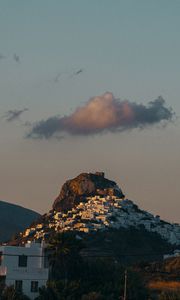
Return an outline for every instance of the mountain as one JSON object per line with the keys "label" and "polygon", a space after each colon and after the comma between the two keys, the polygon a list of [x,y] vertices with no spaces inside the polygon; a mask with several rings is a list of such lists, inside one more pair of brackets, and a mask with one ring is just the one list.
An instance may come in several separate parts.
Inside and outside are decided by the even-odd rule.
{"label": "mountain", "polygon": [[53,209],[57,211],[68,211],[81,202],[86,202],[86,197],[91,196],[100,196],[100,197],[109,195],[110,196],[116,196],[120,198],[125,198],[121,190],[114,181],[105,178],[103,172],[96,172],[95,174],[89,173],[83,173],[73,179],[66,181],[62,187],[59,195],[55,201],[54,200]]}
{"label": "mountain", "polygon": [[6,202],[2,201],[0,201],[0,242],[4,242],[8,240],[14,235],[22,231],[26,228],[35,220],[41,216],[38,213],[20,206]]}
{"label": "mountain", "polygon": [[159,216],[155,216],[147,211],[142,210],[132,201],[126,198],[121,189],[115,182],[106,178],[103,172],[98,172],[94,173],[83,173],[72,179],[65,182],[58,197],[54,201],[52,208],[49,212],[38,219],[38,221],[24,231],[16,242],[24,243],[28,240],[39,239],[45,239],[53,233],[58,232],[72,231],[77,233],[79,237],[84,239],[89,247],[84,255],[98,255],[98,253],[106,255],[111,255],[123,253],[130,255],[138,255],[142,258],[146,254],[153,257],[154,254],[163,254],[180,246],[180,225],[176,224],[172,224],[161,220]]}

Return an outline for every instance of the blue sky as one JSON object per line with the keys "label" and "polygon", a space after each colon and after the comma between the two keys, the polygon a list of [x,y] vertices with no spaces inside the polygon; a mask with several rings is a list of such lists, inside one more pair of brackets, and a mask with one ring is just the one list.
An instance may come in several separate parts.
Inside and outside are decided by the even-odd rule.
{"label": "blue sky", "polygon": [[[10,123],[1,118],[0,137],[0,179],[2,183],[0,194],[1,199],[23,205],[43,212],[49,209],[53,200],[65,179],[75,176],[82,171],[94,171],[98,168],[106,171],[107,176],[121,184],[128,195],[141,206],[174,221],[178,221],[180,212],[178,180],[180,174],[179,149],[180,151],[179,120],[165,128],[153,127],[143,131],[135,130],[118,134],[107,134],[94,137],[72,137],[59,141],[53,139],[45,141],[26,140],[24,137],[29,127],[22,125],[26,122],[35,122],[56,115],[70,114],[77,107],[84,104],[90,97],[101,95],[107,91],[112,92],[116,98],[146,104],[161,95],[166,101],[167,106],[172,106],[178,117],[180,113],[179,88],[180,62],[179,58],[180,48],[180,4],[179,0],[125,1],[70,0],[8,1],[2,0],[0,7],[0,35],[1,39],[0,54],[6,57],[0,60],[0,111],[2,116],[9,110],[29,108],[16,122]],[[13,59],[14,54],[19,56],[20,64]],[[71,75],[83,68],[82,73],[77,76]],[[59,73],[58,83],[54,80]]]}

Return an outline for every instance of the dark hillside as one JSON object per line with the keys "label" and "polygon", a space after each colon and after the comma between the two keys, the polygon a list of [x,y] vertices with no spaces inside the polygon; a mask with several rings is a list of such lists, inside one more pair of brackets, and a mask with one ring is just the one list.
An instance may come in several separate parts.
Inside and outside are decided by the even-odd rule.
{"label": "dark hillside", "polygon": [[0,201],[0,242],[4,242],[8,240],[14,235],[19,232],[24,230],[27,227],[35,220],[40,216],[38,213],[20,206],[2,201]]}
{"label": "dark hillside", "polygon": [[127,229],[111,229],[106,231],[93,233],[92,235],[85,235],[86,247],[84,251],[84,255],[88,257],[95,257],[97,256],[112,257],[117,260],[123,264],[129,263],[133,263],[143,261],[150,261],[161,260],[164,253],[168,253],[173,250],[173,246],[166,241],[161,238],[158,234],[149,232],[142,228],[138,229],[132,227]]}

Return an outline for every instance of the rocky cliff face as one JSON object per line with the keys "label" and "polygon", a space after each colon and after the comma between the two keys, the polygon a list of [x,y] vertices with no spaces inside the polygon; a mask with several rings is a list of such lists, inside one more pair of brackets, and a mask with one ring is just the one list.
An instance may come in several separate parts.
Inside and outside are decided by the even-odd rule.
{"label": "rocky cliff face", "polygon": [[119,188],[115,182],[105,178],[103,172],[97,172],[95,173],[83,173],[72,179],[65,182],[61,190],[59,195],[54,202],[53,209],[57,211],[68,211],[81,202],[86,201],[86,197],[96,195],[105,195],[116,196],[122,198],[124,197],[122,190]]}

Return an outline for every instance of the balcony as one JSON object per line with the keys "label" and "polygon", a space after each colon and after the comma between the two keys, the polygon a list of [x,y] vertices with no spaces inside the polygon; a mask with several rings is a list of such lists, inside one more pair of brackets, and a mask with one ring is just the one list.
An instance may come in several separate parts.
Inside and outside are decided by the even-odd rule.
{"label": "balcony", "polygon": [[11,268],[12,271],[25,273],[29,272],[34,273],[34,272],[37,273],[41,273],[46,272],[47,268],[40,268],[36,267],[38,268],[28,267],[29,268],[25,267],[18,267],[16,268]]}

